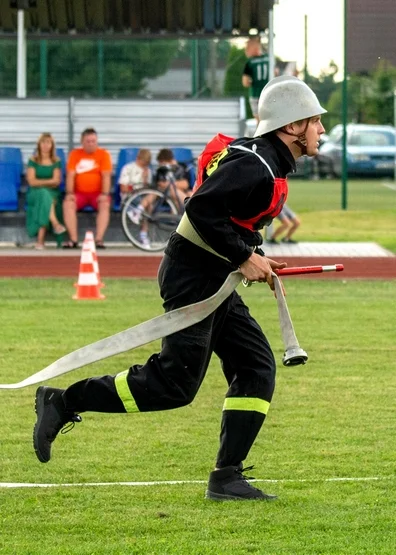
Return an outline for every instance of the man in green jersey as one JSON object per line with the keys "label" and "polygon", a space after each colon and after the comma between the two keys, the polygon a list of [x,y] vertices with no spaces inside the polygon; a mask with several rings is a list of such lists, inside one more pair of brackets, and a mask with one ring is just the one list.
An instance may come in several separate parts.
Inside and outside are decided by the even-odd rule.
{"label": "man in green jersey", "polygon": [[258,113],[258,101],[262,90],[269,81],[269,58],[268,53],[263,53],[259,35],[248,39],[245,49],[245,53],[248,59],[244,68],[242,78],[242,83],[244,87],[249,87],[249,101],[253,115],[257,122],[259,122]]}

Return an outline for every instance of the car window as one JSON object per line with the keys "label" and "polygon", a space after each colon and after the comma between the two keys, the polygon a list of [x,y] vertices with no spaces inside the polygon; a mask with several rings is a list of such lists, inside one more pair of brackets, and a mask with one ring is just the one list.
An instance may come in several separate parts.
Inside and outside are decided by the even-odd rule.
{"label": "car window", "polygon": [[395,145],[395,138],[394,134],[389,132],[376,130],[357,130],[352,133],[349,142],[350,145],[361,146],[391,146]]}
{"label": "car window", "polygon": [[331,142],[335,143],[339,143],[340,142],[342,138],[343,130],[342,126],[337,126],[331,130],[328,140]]}

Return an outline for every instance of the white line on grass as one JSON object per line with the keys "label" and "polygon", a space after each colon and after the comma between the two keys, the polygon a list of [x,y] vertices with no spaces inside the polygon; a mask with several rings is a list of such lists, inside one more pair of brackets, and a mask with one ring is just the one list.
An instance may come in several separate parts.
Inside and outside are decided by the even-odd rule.
{"label": "white line on grass", "polygon": [[[191,484],[204,484],[208,481],[202,480],[184,480],[176,481],[173,480],[169,481],[130,482],[114,482],[70,483],[12,483],[0,482],[0,488],[42,488],[65,487],[98,487],[121,486],[135,487],[146,486],[159,486]],[[394,478],[394,476],[375,476],[373,477],[339,477],[319,479],[253,479],[249,481],[253,482],[280,483],[331,482],[350,482],[373,481],[380,481]]]}
{"label": "white line on grass", "polygon": [[383,186],[396,191],[396,184],[391,183],[387,182],[382,182]]}

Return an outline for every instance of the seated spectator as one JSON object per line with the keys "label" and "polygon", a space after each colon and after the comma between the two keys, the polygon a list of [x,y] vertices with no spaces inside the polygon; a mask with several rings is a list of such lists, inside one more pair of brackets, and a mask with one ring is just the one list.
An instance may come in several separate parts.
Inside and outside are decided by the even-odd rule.
{"label": "seated spectator", "polygon": [[38,251],[44,249],[46,232],[51,229],[55,235],[59,236],[67,230],[61,223],[62,216],[61,193],[59,187],[61,180],[61,163],[59,159],[56,155],[55,143],[53,137],[48,133],[44,133],[39,136],[35,155],[29,159],[27,169],[26,177],[29,187],[27,194],[26,222],[28,235],[31,237],[37,236],[37,241],[35,247]]}
{"label": "seated spectator", "polygon": [[173,180],[176,186],[179,199],[183,205],[183,200],[189,195],[190,191],[189,178],[187,169],[183,164],[179,164],[175,159],[172,150],[164,148],[160,150],[157,156],[158,167],[155,180],[158,188],[163,191],[170,183]]}
{"label": "seated spectator", "polygon": [[106,150],[98,147],[97,133],[92,127],[82,131],[81,140],[81,148],[76,148],[70,152],[67,165],[66,196],[63,205],[64,220],[70,240],[64,244],[62,248],[78,248],[77,212],[88,206],[97,211],[95,242],[97,248],[105,248],[103,241],[110,219],[110,208],[111,202],[110,195],[112,163],[110,153]]}
{"label": "seated spectator", "polygon": [[300,220],[294,212],[285,204],[281,212],[277,217],[280,220],[281,224],[275,231],[272,235],[268,242],[274,244],[278,244],[277,238],[281,236],[284,233],[286,233],[284,237],[281,240],[282,243],[295,244],[298,242],[291,238],[292,236],[300,225]]}
{"label": "seated spectator", "polygon": [[[182,164],[178,164],[171,149],[161,149],[157,156],[158,167],[154,182],[155,186],[161,191],[165,191],[173,182],[175,186],[169,189],[169,196],[175,203],[177,208],[181,213],[184,208],[184,200],[188,195],[190,188],[187,169]],[[150,243],[148,235],[148,230],[147,221],[142,218],[143,213],[151,213],[153,200],[157,197],[150,195],[146,195],[138,206],[129,206],[127,213],[128,218],[136,225],[140,225],[139,240],[144,246],[149,247]]]}
{"label": "seated spectator", "polygon": [[128,195],[137,190],[152,184],[152,171],[150,167],[151,159],[151,152],[147,149],[140,149],[136,157],[136,161],[125,164],[121,169],[119,181],[121,201],[124,202]]}

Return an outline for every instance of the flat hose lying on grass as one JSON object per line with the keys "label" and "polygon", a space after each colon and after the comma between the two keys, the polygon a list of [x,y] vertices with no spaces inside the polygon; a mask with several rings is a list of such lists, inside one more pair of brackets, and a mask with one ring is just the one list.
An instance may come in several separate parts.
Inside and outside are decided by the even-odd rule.
{"label": "flat hose lying on grass", "polygon": [[[235,289],[243,279],[243,275],[239,270],[230,273],[222,286],[214,295],[202,301],[171,311],[118,333],[78,349],[64,356],[40,371],[15,384],[0,384],[0,389],[18,389],[39,383],[62,375],[81,367],[136,348],[153,341],[177,332],[201,321],[213,312]],[[283,364],[287,366],[291,365],[304,364],[308,358],[305,352],[301,349],[297,340],[280,281],[277,275],[273,273],[280,323],[281,333],[285,347],[285,353],[283,357]]]}

